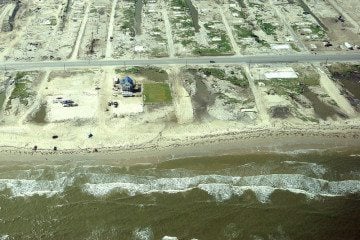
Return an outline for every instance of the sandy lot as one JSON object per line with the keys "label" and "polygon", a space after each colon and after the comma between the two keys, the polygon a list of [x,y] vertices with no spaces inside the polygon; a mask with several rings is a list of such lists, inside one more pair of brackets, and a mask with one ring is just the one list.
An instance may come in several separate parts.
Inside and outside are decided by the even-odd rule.
{"label": "sandy lot", "polygon": [[[249,74],[244,66],[210,67],[203,66],[187,68],[183,67],[159,68],[145,68],[116,70],[112,68],[85,70],[43,72],[34,72],[6,75],[9,80],[22,77],[18,86],[35,87],[36,91],[27,98],[21,100],[22,93],[14,96],[14,86],[9,85],[4,106],[8,106],[9,96],[13,96],[11,102],[12,110],[2,110],[0,130],[1,135],[0,144],[2,150],[33,152],[35,145],[37,151],[50,153],[63,152],[83,152],[166,148],[171,146],[199,144],[203,141],[217,141],[264,136],[265,132],[286,132],[291,135],[303,130],[308,134],[329,136],[343,131],[350,138],[354,137],[350,132],[359,128],[359,113],[354,111],[346,98],[340,94],[342,88],[331,81],[320,67],[293,64],[274,66],[251,66]],[[124,97],[113,87],[114,75],[120,78],[129,75],[138,83],[170,84],[172,99],[170,103],[144,103],[141,91],[138,97]],[[304,85],[282,85],[282,79],[265,80],[266,72],[295,71],[299,78],[288,81],[304,81]],[[63,100],[72,100],[76,106],[65,108]],[[118,101],[118,107],[108,105],[109,101]],[[299,86],[308,87],[310,94],[302,88],[299,93]],[[324,106],[325,112],[319,112],[319,106]]]}

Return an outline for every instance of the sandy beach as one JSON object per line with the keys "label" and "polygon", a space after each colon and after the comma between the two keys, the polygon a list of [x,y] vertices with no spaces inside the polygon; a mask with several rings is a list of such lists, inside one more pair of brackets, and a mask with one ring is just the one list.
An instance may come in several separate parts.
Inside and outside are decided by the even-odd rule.
{"label": "sandy beach", "polygon": [[[161,136],[149,142],[133,141],[131,145],[120,144],[116,146],[107,145],[100,147],[96,147],[96,142],[92,143],[91,147],[79,149],[74,147],[62,148],[56,151],[49,149],[38,149],[36,152],[29,147],[27,148],[19,146],[1,146],[0,160],[4,163],[24,162],[37,164],[53,162],[81,161],[98,163],[99,160],[104,164],[126,165],[141,164],[149,164],[174,159],[193,157],[221,155],[238,155],[254,153],[280,152],[289,153],[299,153],[309,151],[322,151],[326,150],[335,151],[341,151],[347,149],[355,150],[360,148],[360,127],[356,125],[330,126],[322,126],[318,125],[313,127],[308,126],[300,127],[268,127],[249,129],[230,130],[219,133],[219,131],[210,131],[206,134],[191,134],[180,131],[189,126],[189,125],[174,128],[170,128],[162,132]],[[68,146],[69,142],[62,142],[63,146]]]}

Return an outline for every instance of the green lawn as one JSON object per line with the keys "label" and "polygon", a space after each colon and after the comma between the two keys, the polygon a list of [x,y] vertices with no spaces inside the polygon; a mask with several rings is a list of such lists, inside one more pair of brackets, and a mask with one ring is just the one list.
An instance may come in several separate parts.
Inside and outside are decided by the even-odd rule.
{"label": "green lawn", "polygon": [[[28,103],[28,99],[31,95],[31,94],[27,85],[28,83],[28,81],[23,78],[27,75],[26,74],[25,72],[17,72],[16,76],[15,77],[15,85],[14,89],[11,94],[10,99],[10,100],[18,98],[23,105],[27,105]],[[9,100],[8,104],[10,102]]]}
{"label": "green lawn", "polygon": [[144,83],[143,86],[144,90],[143,91],[144,99],[144,103],[147,104],[166,103],[170,103],[172,100],[172,98],[169,85],[165,83]]}

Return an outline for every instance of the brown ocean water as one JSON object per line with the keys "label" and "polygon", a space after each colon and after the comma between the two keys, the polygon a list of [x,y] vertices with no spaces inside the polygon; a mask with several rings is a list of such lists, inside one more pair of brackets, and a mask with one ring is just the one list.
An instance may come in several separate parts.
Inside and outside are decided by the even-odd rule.
{"label": "brown ocean water", "polygon": [[351,152],[320,152],[281,154],[257,154],[238,156],[209,157],[173,160],[154,165],[125,167],[98,165],[86,165],[79,163],[56,165],[0,165],[0,239],[162,239],[166,236],[175,237],[167,239],[325,239],[360,239],[360,152]]}

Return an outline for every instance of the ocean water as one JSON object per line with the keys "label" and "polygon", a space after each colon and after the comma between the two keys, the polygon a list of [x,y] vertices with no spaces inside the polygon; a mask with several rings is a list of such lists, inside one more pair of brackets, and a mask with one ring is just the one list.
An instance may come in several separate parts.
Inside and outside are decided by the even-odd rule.
{"label": "ocean water", "polygon": [[34,166],[29,163],[0,165],[0,239],[132,239],[137,240],[160,239],[303,239],[360,239],[360,155],[357,151],[345,152],[321,152],[278,154],[257,154],[237,156],[205,157],[173,160],[145,166],[111,166],[99,164],[88,165],[84,162],[76,162],[52,163]]}

